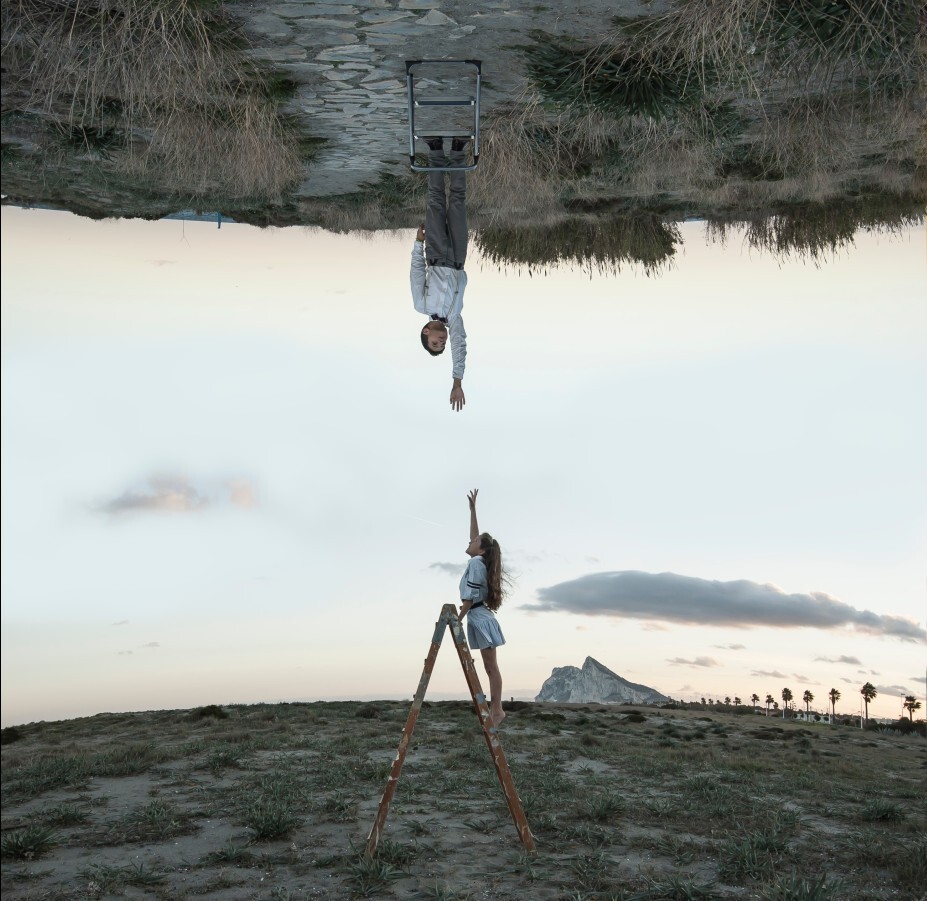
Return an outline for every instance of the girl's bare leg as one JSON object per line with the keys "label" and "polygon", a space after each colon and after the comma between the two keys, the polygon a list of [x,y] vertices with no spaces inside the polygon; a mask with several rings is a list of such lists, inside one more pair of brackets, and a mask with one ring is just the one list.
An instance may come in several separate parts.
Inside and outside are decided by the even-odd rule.
{"label": "girl's bare leg", "polygon": [[502,678],[497,662],[495,648],[480,649],[484,665],[489,681],[491,702],[490,703],[490,717],[493,725],[498,726],[506,716],[502,706]]}

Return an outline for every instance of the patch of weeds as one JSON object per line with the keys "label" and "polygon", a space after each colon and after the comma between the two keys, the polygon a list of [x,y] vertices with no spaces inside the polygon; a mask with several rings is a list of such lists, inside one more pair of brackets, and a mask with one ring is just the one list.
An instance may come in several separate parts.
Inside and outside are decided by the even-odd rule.
{"label": "patch of weeds", "polygon": [[113,894],[123,886],[130,885],[141,887],[156,885],[164,881],[166,875],[146,870],[143,864],[122,867],[97,864],[93,864],[78,874],[88,881],[88,891],[92,897],[99,897],[109,894]]}
{"label": "patch of weeds", "polygon": [[927,833],[921,833],[913,842],[902,844],[896,859],[895,872],[898,883],[915,888],[923,888],[927,883]]}
{"label": "patch of weeds", "polygon": [[403,844],[390,839],[383,839],[377,846],[376,855],[377,859],[395,867],[400,868],[412,861],[419,855],[419,846],[415,843]]}
{"label": "patch of weeds", "polygon": [[486,834],[492,832],[498,827],[498,823],[485,818],[483,819],[467,819],[462,822],[463,825],[473,830],[482,834]]}
{"label": "patch of weeds", "polygon": [[600,825],[584,822],[575,825],[562,827],[558,831],[559,836],[585,844],[597,850],[616,843],[616,836],[614,831]]}
{"label": "patch of weeds", "polygon": [[356,892],[363,897],[371,897],[386,889],[389,884],[402,878],[405,874],[399,869],[376,856],[371,857],[361,854],[349,867],[349,878]]}
{"label": "patch of weeds", "polygon": [[89,819],[90,813],[84,805],[70,803],[63,803],[42,811],[40,815],[42,820],[46,825],[62,827],[81,825]]}
{"label": "patch of weeds", "polygon": [[435,879],[434,883],[419,888],[416,893],[416,897],[424,899],[434,899],[434,901],[465,901],[473,896],[469,893],[463,894],[442,883]]}
{"label": "patch of weeds", "polygon": [[774,874],[780,855],[785,849],[785,838],[775,831],[763,832],[757,831],[746,835],[743,840],[730,840],[722,844],[720,850],[719,875],[736,880],[755,879]]}
{"label": "patch of weeds", "polygon": [[906,818],[906,811],[899,805],[886,799],[880,798],[865,802],[860,814],[862,820],[869,822],[900,822]]}
{"label": "patch of weeds", "polygon": [[212,852],[206,858],[209,863],[246,863],[253,860],[253,855],[247,846],[236,845],[231,842],[227,842],[223,847]]}
{"label": "patch of weeds", "polygon": [[713,882],[701,883],[683,876],[674,875],[659,880],[649,879],[647,888],[640,892],[636,892],[622,897],[624,901],[700,901],[718,898]]}
{"label": "patch of weeds", "polygon": [[622,797],[610,792],[595,793],[585,799],[577,808],[578,815],[584,819],[588,819],[598,823],[611,822],[625,811],[625,803]]}
{"label": "patch of weeds", "polygon": [[357,718],[370,719],[379,718],[382,714],[381,708],[375,704],[361,704],[357,709],[353,715]]}
{"label": "patch of weeds", "polygon": [[138,808],[108,827],[104,841],[108,844],[121,844],[131,842],[157,841],[183,834],[192,831],[188,816],[166,802],[156,799]]}
{"label": "patch of weeds", "polygon": [[689,865],[695,858],[695,849],[692,843],[678,838],[671,834],[662,833],[650,846],[652,849],[665,856],[671,858],[676,866]]}
{"label": "patch of weeds", "polygon": [[[24,736],[23,732],[16,726],[3,728],[0,732],[0,746],[6,746],[22,739]],[[5,154],[9,149],[13,149],[9,145],[5,144],[2,146]]]}
{"label": "patch of weeds", "polygon": [[601,892],[607,890],[612,885],[612,877],[607,856],[601,851],[596,853],[578,855],[570,860],[569,867],[583,889],[593,892]]}
{"label": "patch of weeds", "polygon": [[658,119],[669,115],[677,109],[697,103],[702,95],[702,76],[706,74],[706,66],[695,72],[681,57],[670,52],[653,52],[643,55],[637,52],[633,40],[613,48],[588,47],[577,42],[535,31],[532,35],[534,43],[520,48],[526,59],[528,75],[534,85],[546,99],[571,107],[590,108],[616,116],[647,116]]}
{"label": "patch of weeds", "polygon": [[412,835],[418,837],[432,834],[438,822],[432,818],[422,820],[414,819],[409,820],[408,824],[408,828]]}
{"label": "patch of weeds", "polygon": [[20,829],[14,830],[3,835],[0,839],[0,855],[5,858],[12,858],[22,860],[31,860],[51,849],[57,842],[57,837],[54,831],[46,826],[33,825]]}
{"label": "patch of weeds", "polygon": [[329,818],[339,822],[345,822],[353,819],[356,808],[356,801],[347,796],[344,792],[337,792],[327,798],[321,803],[320,808]]}
{"label": "patch of weeds", "polygon": [[244,823],[254,834],[255,840],[267,840],[285,837],[299,824],[300,818],[295,811],[296,806],[304,803],[305,789],[302,781],[285,772],[275,771],[256,780],[255,795],[245,800],[242,805]]}
{"label": "patch of weeds", "polygon": [[206,768],[216,777],[220,776],[223,771],[227,769],[240,769],[241,765],[240,756],[237,750],[229,748],[219,748],[210,753],[205,762]]}
{"label": "patch of weeds", "polygon": [[845,898],[842,883],[838,880],[828,880],[827,875],[823,874],[816,878],[806,878],[801,876],[793,870],[788,876],[780,877],[766,890],[762,896],[763,901],[825,901],[836,898]]}
{"label": "patch of weeds", "polygon": [[212,704],[192,710],[191,718],[198,719],[212,718],[217,719],[227,719],[229,715],[223,708],[218,705]]}
{"label": "patch of weeds", "polygon": [[677,813],[677,805],[673,800],[666,798],[647,798],[642,803],[647,812],[656,817],[662,818],[671,817]]}

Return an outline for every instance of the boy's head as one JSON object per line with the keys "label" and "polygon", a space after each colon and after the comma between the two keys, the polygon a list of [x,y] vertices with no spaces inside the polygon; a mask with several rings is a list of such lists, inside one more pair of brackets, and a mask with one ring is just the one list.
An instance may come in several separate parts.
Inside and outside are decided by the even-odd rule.
{"label": "boy's head", "polygon": [[444,352],[448,337],[447,328],[445,324],[434,319],[423,327],[421,333],[421,341],[424,348],[433,356],[437,356]]}

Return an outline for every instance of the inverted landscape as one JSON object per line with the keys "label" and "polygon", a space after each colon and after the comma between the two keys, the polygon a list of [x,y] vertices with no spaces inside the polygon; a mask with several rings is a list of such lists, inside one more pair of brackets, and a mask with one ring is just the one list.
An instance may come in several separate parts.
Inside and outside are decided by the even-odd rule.
{"label": "inverted landscape", "polygon": [[434,55],[435,39],[447,41],[444,56],[486,57],[481,163],[471,182],[471,224],[483,254],[498,264],[543,267],[563,260],[611,270],[629,262],[655,272],[671,258],[680,240],[675,224],[686,217],[704,219],[708,239],[723,240],[731,225],[744,226],[749,245],[777,254],[821,257],[850,243],[857,229],[899,230],[923,219],[924,36],[916,2],[776,2],[587,3],[579,10],[540,3],[527,10],[509,2],[390,0],[354,4],[25,0],[6,4],[3,22],[3,178],[5,203],[44,204],[91,216],[161,217],[181,209],[213,210],[258,225],[314,224],[338,230],[408,227],[416,222],[424,199],[424,177],[408,170],[403,59]]}

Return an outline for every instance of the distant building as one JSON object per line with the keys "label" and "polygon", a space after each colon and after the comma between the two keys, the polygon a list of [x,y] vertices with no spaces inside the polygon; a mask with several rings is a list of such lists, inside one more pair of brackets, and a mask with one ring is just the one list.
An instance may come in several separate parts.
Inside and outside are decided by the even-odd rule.
{"label": "distant building", "polygon": [[216,222],[219,229],[224,221],[228,223],[235,223],[234,219],[218,211],[214,212],[204,212],[192,210],[182,210],[163,217],[161,219],[172,220],[180,220]]}

